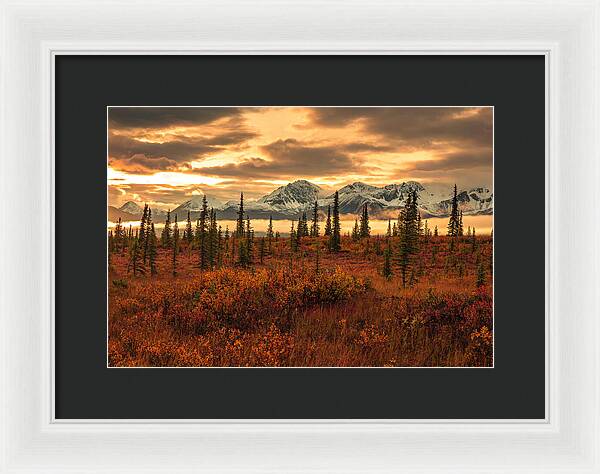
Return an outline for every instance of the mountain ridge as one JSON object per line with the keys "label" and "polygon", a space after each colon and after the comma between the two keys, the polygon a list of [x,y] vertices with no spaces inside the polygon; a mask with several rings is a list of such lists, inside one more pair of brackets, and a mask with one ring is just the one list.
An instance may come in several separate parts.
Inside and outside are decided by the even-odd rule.
{"label": "mountain ridge", "polygon": [[[338,189],[340,214],[358,214],[366,203],[373,218],[389,218],[404,205],[409,191],[416,190],[419,196],[418,206],[422,217],[446,217],[450,214],[453,189],[434,185],[427,185],[414,181],[391,184],[379,187],[358,181]],[[256,200],[248,200],[244,202],[245,213],[251,218],[295,219],[303,212],[310,211],[316,200],[319,209],[323,214],[333,203],[334,192],[322,197],[323,190],[317,185],[305,180],[298,180],[280,187]],[[466,215],[491,215],[493,211],[493,192],[483,185],[467,189],[459,189],[458,194],[459,208]],[[237,219],[239,202],[232,200],[225,202],[207,195],[208,205],[216,210],[218,219]],[[192,219],[197,219],[200,214],[203,195],[195,195],[170,211],[172,215],[177,214],[179,221],[186,219],[188,210]],[[109,206],[109,220],[114,222],[119,216],[123,220],[138,220],[142,213],[142,207],[133,201],[129,201],[119,208]],[[164,222],[167,211],[151,208],[155,222]]]}

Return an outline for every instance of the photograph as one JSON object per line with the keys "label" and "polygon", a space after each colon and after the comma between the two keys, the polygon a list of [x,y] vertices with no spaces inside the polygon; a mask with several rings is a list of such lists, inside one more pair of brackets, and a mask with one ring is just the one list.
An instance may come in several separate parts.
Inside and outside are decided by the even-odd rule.
{"label": "photograph", "polygon": [[489,105],[419,106],[119,106],[107,106],[107,366],[111,368],[447,368],[494,368],[494,107]]}

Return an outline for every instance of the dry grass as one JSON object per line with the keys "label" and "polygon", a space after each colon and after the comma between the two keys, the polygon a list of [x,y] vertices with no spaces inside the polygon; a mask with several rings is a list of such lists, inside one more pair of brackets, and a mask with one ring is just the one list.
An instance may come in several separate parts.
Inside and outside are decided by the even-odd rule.
{"label": "dry grass", "polygon": [[[325,244],[323,239],[306,239],[301,252],[291,255],[287,241],[283,239],[272,247],[270,255],[252,269],[236,268],[226,256],[221,269],[201,272],[195,266],[197,259],[194,251],[183,249],[179,256],[178,277],[170,277],[170,253],[166,250],[159,253],[159,276],[135,277],[126,273],[126,256],[113,255],[109,278],[109,366],[201,366],[224,367],[264,366],[272,367],[429,366],[492,366],[492,329],[491,238],[479,237],[475,251],[466,239],[450,254],[447,239],[440,237],[422,244],[415,268],[411,287],[404,289],[398,276],[387,279],[381,276],[382,259],[378,247],[383,248],[385,243],[374,238],[356,244],[345,238],[341,254],[330,254],[322,249],[319,254],[319,273],[316,272],[316,243]],[[475,285],[478,263],[483,262],[487,273],[486,283],[479,288]]]}

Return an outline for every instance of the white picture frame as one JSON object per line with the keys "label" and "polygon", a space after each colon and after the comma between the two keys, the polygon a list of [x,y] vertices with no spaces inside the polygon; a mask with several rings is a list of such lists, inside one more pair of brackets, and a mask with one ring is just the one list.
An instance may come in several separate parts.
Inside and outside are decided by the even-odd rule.
{"label": "white picture frame", "polygon": [[[266,2],[235,0],[120,2],[49,0],[0,2],[0,177],[4,225],[0,227],[0,308],[1,472],[9,473],[186,472],[529,472],[600,473],[600,329],[599,321],[600,255],[597,241],[600,230],[598,211],[600,172],[599,114],[600,2],[595,0],[464,1],[311,1],[275,0]],[[58,54],[538,54],[546,57],[546,229],[546,419],[539,420],[57,420],[54,414],[54,192],[53,63]],[[10,216],[32,216],[14,229]],[[529,231],[541,236],[542,228]]]}

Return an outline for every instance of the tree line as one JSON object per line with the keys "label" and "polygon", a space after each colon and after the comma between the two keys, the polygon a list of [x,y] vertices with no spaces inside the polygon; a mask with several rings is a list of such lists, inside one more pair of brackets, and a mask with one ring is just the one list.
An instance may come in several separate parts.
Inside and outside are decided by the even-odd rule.
{"label": "tree line", "polygon": [[[109,260],[112,253],[128,253],[127,271],[136,275],[157,274],[157,246],[171,250],[170,269],[173,276],[177,275],[178,255],[183,247],[197,255],[197,267],[203,271],[222,266],[226,258],[229,263],[248,268],[258,261],[262,263],[267,255],[271,254],[273,243],[280,240],[279,232],[273,232],[273,220],[271,215],[264,237],[256,238],[250,219],[244,208],[244,196],[241,192],[234,232],[230,232],[227,226],[224,231],[217,221],[216,211],[208,206],[206,195],[203,199],[199,217],[193,226],[189,210],[181,236],[177,216],[168,211],[159,241],[156,236],[151,209],[145,204],[139,228],[134,231],[131,226],[126,230],[120,219],[109,233]],[[382,275],[389,279],[398,271],[404,287],[413,280],[415,260],[421,240],[439,236],[438,228],[430,229],[427,220],[422,221],[418,208],[418,193],[413,189],[409,194],[395,221],[388,220],[385,249],[381,253],[379,239],[376,243],[378,255],[383,255]],[[321,236],[318,205],[316,200],[311,207],[310,220],[305,210],[298,219],[291,222],[289,242],[291,253],[299,252],[304,237],[317,238]],[[328,206],[323,231],[327,251],[340,253],[342,246],[338,191],[334,195],[333,204]],[[453,252],[458,238],[464,236],[462,212],[459,208],[457,188],[455,184],[447,232],[450,239],[449,250]],[[368,206],[365,202],[350,234],[351,239],[356,242],[371,237]],[[467,236],[474,252],[476,244],[475,229],[468,227]],[[315,257],[317,269],[319,265],[319,253],[322,240],[318,240]]]}

